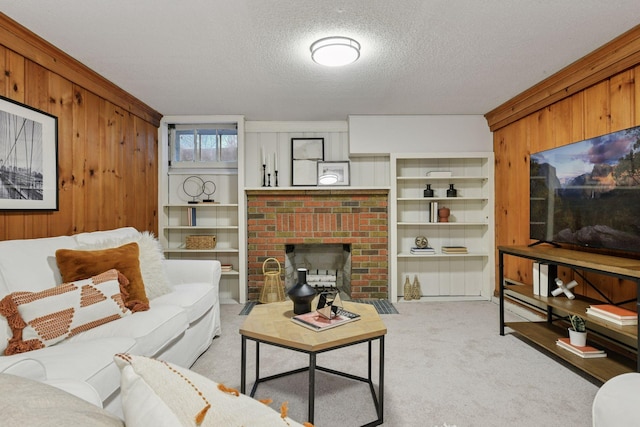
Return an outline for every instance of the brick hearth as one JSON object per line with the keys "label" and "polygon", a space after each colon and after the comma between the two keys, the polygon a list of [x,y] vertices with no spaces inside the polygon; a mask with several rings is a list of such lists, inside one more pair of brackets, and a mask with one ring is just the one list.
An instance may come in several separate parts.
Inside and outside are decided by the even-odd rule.
{"label": "brick hearth", "polygon": [[329,243],[350,244],[352,253],[351,288],[351,298],[388,298],[388,192],[384,190],[357,189],[333,190],[295,190],[247,190],[248,242],[248,300],[257,300],[264,280],[262,269],[264,260],[271,257],[278,259],[284,270],[285,258],[285,244],[312,244]]}

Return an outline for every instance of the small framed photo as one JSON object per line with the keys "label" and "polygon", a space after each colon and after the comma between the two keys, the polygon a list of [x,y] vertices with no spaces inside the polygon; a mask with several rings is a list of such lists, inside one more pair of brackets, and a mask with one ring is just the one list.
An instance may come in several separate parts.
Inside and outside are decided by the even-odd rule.
{"label": "small framed photo", "polygon": [[350,161],[317,161],[317,175],[318,177],[317,186],[350,186]]}
{"label": "small framed photo", "polygon": [[57,117],[4,97],[0,97],[0,200],[0,210],[43,210],[58,211],[58,179],[57,162],[58,122]]}
{"label": "small framed photo", "polygon": [[292,186],[315,186],[317,183],[317,175],[316,162],[324,160],[324,138],[291,138],[292,150]]}

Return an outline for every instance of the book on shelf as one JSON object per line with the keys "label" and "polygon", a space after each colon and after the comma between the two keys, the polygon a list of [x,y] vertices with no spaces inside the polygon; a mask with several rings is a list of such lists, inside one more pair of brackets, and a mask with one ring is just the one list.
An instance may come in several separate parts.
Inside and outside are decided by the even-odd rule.
{"label": "book on shelf", "polygon": [[598,312],[608,316],[622,320],[629,319],[637,319],[637,313],[631,310],[621,307],[610,304],[599,304],[597,305],[591,305],[589,308],[595,312]]}
{"label": "book on shelf", "polygon": [[329,329],[348,323],[359,320],[361,315],[346,310],[342,308],[339,308],[336,314],[330,319],[325,317],[316,311],[312,311],[308,313],[297,315],[290,319],[295,323],[315,331],[323,331]]}
{"label": "book on shelf", "polygon": [[637,325],[637,315],[635,312],[619,307],[611,305],[593,305],[588,307],[586,311],[588,315],[596,317],[613,323],[620,326]]}
{"label": "book on shelf", "polygon": [[221,271],[224,272],[228,272],[232,271],[232,265],[230,264],[221,264]]}
{"label": "book on shelf", "polygon": [[429,222],[436,223],[438,222],[438,203],[439,202],[435,201],[430,203],[429,211],[430,215]]}
{"label": "book on shelf", "polygon": [[413,247],[410,249],[410,253],[413,254],[435,254],[435,249],[434,249],[431,247],[421,248]]}
{"label": "book on shelf", "polygon": [[448,254],[466,254],[468,253],[468,249],[464,246],[442,246],[441,249],[443,253]]}
{"label": "book on shelf", "polygon": [[188,212],[188,225],[191,226],[196,226],[196,208],[192,207],[188,207],[190,208],[187,208]]}
{"label": "book on shelf", "polygon": [[549,296],[548,285],[548,273],[549,265],[538,262],[533,262],[533,295]]}
{"label": "book on shelf", "polygon": [[570,343],[570,339],[565,337],[561,337],[555,342],[558,346],[571,352],[583,358],[598,358],[607,357],[606,352],[591,346],[576,346]]}
{"label": "book on shelf", "polygon": [[451,171],[430,171],[428,172],[427,172],[426,176],[430,177],[439,178],[444,178],[453,176]]}

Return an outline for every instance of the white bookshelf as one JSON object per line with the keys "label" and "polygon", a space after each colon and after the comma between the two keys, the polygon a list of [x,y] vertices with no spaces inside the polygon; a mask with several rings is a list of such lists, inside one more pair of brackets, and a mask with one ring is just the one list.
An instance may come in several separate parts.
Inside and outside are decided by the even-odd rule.
{"label": "white bookshelf", "polygon": [[[421,286],[421,300],[452,299],[491,299],[494,273],[494,206],[493,153],[407,153],[391,155],[390,168],[392,183],[390,199],[390,297],[392,301],[403,300],[403,287],[406,276],[412,281],[417,276]],[[437,253],[428,255],[410,254],[411,247],[415,246],[415,237],[425,235]],[[449,222],[432,222],[429,211],[432,202],[437,202],[439,207],[447,206],[450,210]],[[443,254],[441,246],[466,246],[468,254]],[[428,172],[443,171],[451,172],[451,177],[428,177]],[[423,191],[428,183],[434,191],[434,197],[424,197]],[[447,197],[446,193],[452,183],[457,191],[457,197]]]}

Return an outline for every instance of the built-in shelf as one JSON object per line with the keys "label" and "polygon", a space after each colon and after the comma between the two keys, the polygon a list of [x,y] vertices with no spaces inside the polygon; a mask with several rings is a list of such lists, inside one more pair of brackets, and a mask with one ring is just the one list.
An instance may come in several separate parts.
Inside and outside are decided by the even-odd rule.
{"label": "built-in shelf", "polygon": [[[391,177],[395,177],[390,196],[391,277],[392,299],[397,300],[404,297],[404,282],[408,276],[412,281],[416,276],[421,284],[421,301],[448,299],[491,299],[494,263],[493,246],[493,153],[482,153],[414,153],[392,154],[390,160]],[[410,254],[417,236],[426,236],[435,254]],[[430,211],[435,205],[450,208],[449,222],[434,221]],[[441,246],[466,246],[469,254],[445,254],[441,252]],[[427,176],[428,172],[437,172],[450,171],[452,176],[445,177]],[[447,191],[453,183],[459,197],[447,197]],[[424,191],[428,184],[434,192],[434,197],[424,197]]]}

